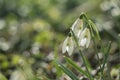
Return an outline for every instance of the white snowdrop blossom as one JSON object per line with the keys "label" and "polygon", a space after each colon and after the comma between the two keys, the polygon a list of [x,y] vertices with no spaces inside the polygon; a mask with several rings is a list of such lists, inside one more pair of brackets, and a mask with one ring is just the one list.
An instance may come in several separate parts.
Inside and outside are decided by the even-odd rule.
{"label": "white snowdrop blossom", "polygon": [[73,31],[76,37],[78,38],[81,33],[83,29],[83,20],[78,18],[73,24],[71,28]]}
{"label": "white snowdrop blossom", "polygon": [[69,56],[71,56],[73,52],[74,48],[74,42],[72,38],[72,36],[68,36],[63,43],[62,48],[62,53],[63,53],[67,52]]}
{"label": "white snowdrop blossom", "polygon": [[82,32],[79,37],[79,41],[78,39],[79,43],[79,44],[81,47],[85,47],[88,48],[90,43],[91,38],[90,31],[88,28],[85,28]]}

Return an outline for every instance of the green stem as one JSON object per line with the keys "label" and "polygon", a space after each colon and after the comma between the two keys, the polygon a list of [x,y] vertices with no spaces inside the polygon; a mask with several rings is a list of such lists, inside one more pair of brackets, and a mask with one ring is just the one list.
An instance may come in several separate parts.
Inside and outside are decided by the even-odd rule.
{"label": "green stem", "polygon": [[[120,52],[120,32],[118,35],[118,42],[119,54]],[[120,67],[119,69],[119,80],[120,80]],[[119,59],[120,61],[120,57],[119,55]]]}
{"label": "green stem", "polygon": [[108,47],[104,57],[103,64],[101,72],[102,70],[102,74],[103,73],[105,65],[106,61],[107,63],[108,56],[111,46],[111,40],[108,45]]}
{"label": "green stem", "polygon": [[100,59],[98,53],[97,47],[95,41],[94,37],[93,39],[94,46],[96,53],[97,57],[99,66],[100,66],[100,70],[101,74],[100,73],[101,77],[101,80],[104,80],[103,74],[101,70],[102,69]]}
{"label": "green stem", "polygon": [[[119,54],[120,52],[120,34],[118,34],[118,44]],[[120,57],[119,55],[119,59],[120,61]]]}
{"label": "green stem", "polygon": [[111,80],[112,80],[112,78],[110,74],[110,66],[107,60],[107,71],[108,79]]}
{"label": "green stem", "polygon": [[81,19],[81,18],[87,23],[88,23],[88,19],[89,20],[86,14],[84,13],[82,13],[79,18]]}
{"label": "green stem", "polygon": [[81,50],[77,39],[73,31],[71,30],[73,37],[77,46],[79,50],[80,55],[82,58],[86,69],[89,75],[90,80],[94,80],[92,77],[92,76],[89,71],[87,65],[84,55],[83,55]]}
{"label": "green stem", "polygon": [[102,40],[99,40],[101,45],[102,51],[104,53],[105,53],[104,46],[103,48]]}

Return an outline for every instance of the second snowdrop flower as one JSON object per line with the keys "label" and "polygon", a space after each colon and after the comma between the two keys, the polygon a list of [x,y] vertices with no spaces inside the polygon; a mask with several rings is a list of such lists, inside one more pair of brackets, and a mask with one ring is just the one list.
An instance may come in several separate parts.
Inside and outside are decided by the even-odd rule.
{"label": "second snowdrop flower", "polygon": [[79,18],[73,23],[73,24],[71,28],[73,31],[76,37],[78,38],[81,33],[83,29],[83,20]]}
{"label": "second snowdrop flower", "polygon": [[81,47],[85,47],[88,48],[90,43],[91,38],[90,31],[88,28],[85,28],[82,32],[79,37],[79,41],[78,39],[79,43],[79,44]]}

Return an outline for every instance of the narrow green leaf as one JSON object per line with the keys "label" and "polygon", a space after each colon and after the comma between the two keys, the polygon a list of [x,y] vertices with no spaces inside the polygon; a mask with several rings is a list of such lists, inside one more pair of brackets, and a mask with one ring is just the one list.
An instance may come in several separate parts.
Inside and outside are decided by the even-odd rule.
{"label": "narrow green leaf", "polygon": [[119,53],[120,51],[120,32],[118,35],[118,43]]}
{"label": "narrow green leaf", "polygon": [[56,75],[57,73],[56,77],[60,77],[61,76],[63,72],[62,71],[58,66],[58,63],[55,62],[58,60],[53,60],[52,63],[52,65],[54,65],[56,69]]}
{"label": "narrow green leaf", "polygon": [[85,60],[87,67],[90,69],[88,70],[92,70],[91,64],[90,63],[86,57],[85,56]]}
{"label": "narrow green leaf", "polygon": [[105,65],[105,64],[107,61],[107,60],[109,53],[111,46],[111,40],[108,45],[107,52],[106,50],[105,56],[103,61],[102,72],[103,72]]}
{"label": "narrow green leaf", "polygon": [[60,65],[57,66],[66,74],[73,80],[79,80],[75,74],[67,68],[60,63],[56,62]]}
{"label": "narrow green leaf", "polygon": [[0,80],[7,80],[7,79],[1,72],[0,75]]}
{"label": "narrow green leaf", "polygon": [[90,20],[88,21],[92,29],[95,33],[94,35],[96,35],[99,41],[100,40],[101,40],[99,33],[99,32],[96,25]]}
{"label": "narrow green leaf", "polygon": [[75,61],[74,63],[70,58],[66,57],[65,56],[65,60],[72,66],[82,74],[89,78],[89,76],[86,71],[83,71],[76,63],[75,65]]}

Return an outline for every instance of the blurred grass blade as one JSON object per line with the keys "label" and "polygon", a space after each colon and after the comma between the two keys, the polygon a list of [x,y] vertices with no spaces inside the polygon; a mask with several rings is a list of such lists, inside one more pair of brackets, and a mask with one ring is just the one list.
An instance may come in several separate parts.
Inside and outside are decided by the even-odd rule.
{"label": "blurred grass blade", "polygon": [[66,57],[64,57],[67,62],[77,70],[82,74],[89,78],[89,74],[88,76],[87,72],[83,71],[76,63],[75,65],[75,61],[74,63],[70,58]]}
{"label": "blurred grass blade", "polygon": [[79,80],[75,74],[67,68],[60,63],[56,62],[60,65],[57,66],[66,74],[73,80]]}
{"label": "blurred grass blade", "polygon": [[92,70],[91,64],[90,63],[86,57],[84,56],[85,57],[85,61],[87,66],[89,69],[90,70]]}
{"label": "blurred grass blade", "polygon": [[0,80],[7,80],[7,79],[1,72],[0,75]]}
{"label": "blurred grass blade", "polygon": [[118,35],[118,42],[119,54],[120,52],[120,32]]}
{"label": "blurred grass blade", "polygon": [[111,40],[108,45],[107,52],[106,50],[105,56],[103,61],[102,72],[104,71],[105,64],[107,61],[107,60],[111,46]]}
{"label": "blurred grass blade", "polygon": [[61,70],[56,62],[56,60],[52,61],[52,64],[55,66],[56,70],[56,75],[57,73],[56,77],[58,77],[62,76],[62,72],[63,74],[62,70]]}
{"label": "blurred grass blade", "polygon": [[107,71],[108,79],[111,80],[112,80],[112,78],[110,73],[111,69],[110,71],[110,66],[108,62],[107,65]]}

